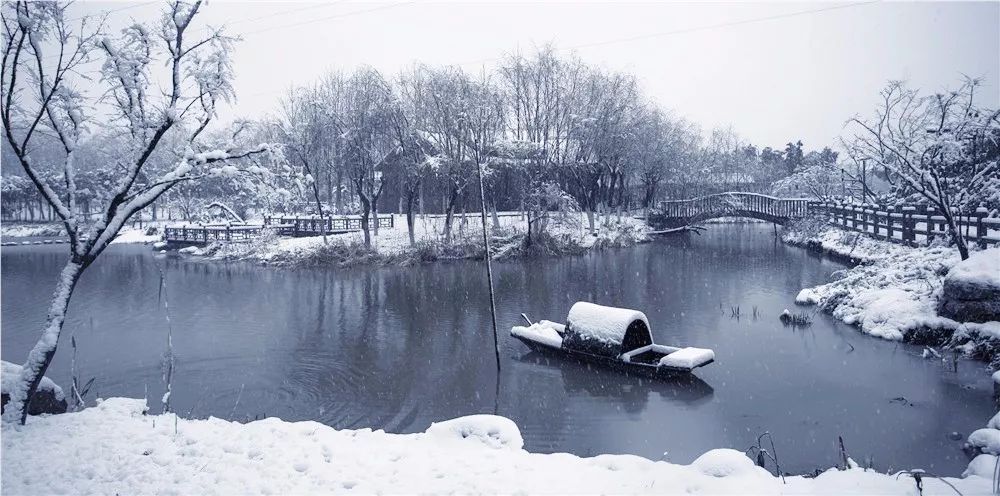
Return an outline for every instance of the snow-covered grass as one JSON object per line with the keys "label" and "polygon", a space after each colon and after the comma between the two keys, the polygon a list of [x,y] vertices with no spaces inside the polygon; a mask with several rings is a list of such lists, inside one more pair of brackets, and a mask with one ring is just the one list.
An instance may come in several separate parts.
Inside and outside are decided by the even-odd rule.
{"label": "snow-covered grass", "polygon": [[[411,245],[405,216],[395,215],[393,228],[381,228],[376,236],[372,231],[370,248],[363,244],[363,233],[357,232],[329,236],[326,244],[321,236],[294,238],[264,237],[249,243],[210,247],[193,253],[225,259],[240,259],[279,265],[301,266],[306,265],[339,265],[384,264],[403,265],[449,259],[483,258],[481,221],[478,215],[455,218],[450,243],[444,237],[444,219],[440,216],[419,216],[414,223],[415,244]],[[599,220],[595,234],[591,234],[586,225],[586,217],[581,212],[554,217],[549,223],[544,236],[535,236],[530,245],[526,242],[527,222],[521,215],[501,215],[499,228],[493,227],[493,220],[489,219],[493,258],[502,259],[536,254],[555,255],[580,253],[593,249],[628,246],[647,241],[649,229],[644,221],[627,216],[609,216]]]}
{"label": "snow-covered grass", "polygon": [[[314,422],[286,422],[273,418],[243,424],[219,419],[190,420],[168,415],[146,415],[144,401],[114,398],[80,412],[31,419],[26,426],[3,424],[2,493],[7,494],[292,494],[329,493],[590,494],[845,494],[916,495],[916,483],[907,473],[884,474],[859,468],[827,470],[816,477],[777,477],[758,467],[740,451],[725,449],[710,450],[687,466],[628,455],[602,455],[586,458],[564,453],[540,454],[524,451],[521,434],[512,420],[489,415],[473,415],[435,424],[422,433],[399,435],[367,430],[339,430]],[[992,473],[985,460],[970,468],[968,477],[942,479],[923,477],[923,495],[990,494]]]}
{"label": "snow-covered grass", "polygon": [[37,237],[66,236],[63,226],[59,223],[34,223],[12,222],[3,222],[0,226],[0,237],[6,238],[11,237]]}
{"label": "snow-covered grass", "polygon": [[[805,246],[858,261],[858,265],[834,274],[832,282],[801,290],[795,301],[802,304],[815,304],[845,323],[856,325],[865,333],[888,339],[962,346],[970,352],[983,346],[982,340],[1000,338],[1000,322],[963,323],[937,315],[937,310],[945,278],[960,259],[956,248],[943,246],[911,247],[878,240],[861,233],[843,231],[833,226],[799,223],[786,229],[783,238],[787,243]],[[990,277],[978,272],[992,270],[987,263],[965,270],[975,273],[964,276],[979,279]],[[993,248],[975,256],[993,260],[1000,258],[1000,249]],[[979,356],[991,360],[996,357]]]}

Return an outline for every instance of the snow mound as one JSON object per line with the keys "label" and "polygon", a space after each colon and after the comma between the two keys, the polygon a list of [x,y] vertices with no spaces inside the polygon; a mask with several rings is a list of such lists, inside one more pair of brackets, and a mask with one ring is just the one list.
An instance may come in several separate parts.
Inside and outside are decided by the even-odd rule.
{"label": "snow mound", "polygon": [[723,477],[738,476],[757,471],[758,467],[742,452],[731,449],[714,449],[703,454],[692,462],[692,466],[705,475],[713,477]]}
{"label": "snow mound", "polygon": [[968,442],[971,445],[979,449],[983,452],[995,455],[1000,454],[1000,430],[989,428],[983,428],[975,431],[969,435]]}
{"label": "snow mound", "polygon": [[714,350],[690,347],[686,347],[662,357],[659,362],[659,366],[692,369],[715,359]]}
{"label": "snow mound", "polygon": [[[16,387],[22,368],[22,366],[5,361],[0,361],[0,390],[2,390],[2,394],[9,394]],[[61,401],[65,400],[65,395],[61,387],[49,378],[44,375],[38,386],[38,391],[51,391],[57,401]]]}
{"label": "snow mound", "polygon": [[987,425],[988,428],[995,429],[1000,429],[1000,412],[999,412],[993,416],[990,420]]}
{"label": "snow mound", "polygon": [[948,272],[947,281],[961,283],[965,285],[977,286],[1000,289],[1000,248],[994,248],[971,253],[968,259],[958,263]]}
{"label": "snow mound", "polygon": [[511,335],[525,338],[555,348],[560,348],[562,344],[563,339],[555,326],[563,327],[548,321],[542,321],[535,323],[528,327],[519,326],[515,326],[510,330]]}
{"label": "snow mound", "polygon": [[864,260],[862,264],[838,273],[838,278],[830,283],[801,290],[796,297],[796,303],[818,305],[843,322],[859,326],[863,332],[886,339],[901,340],[907,332],[924,328],[954,330],[959,326],[958,322],[938,315],[937,308],[939,294],[943,285],[944,276],[959,260],[957,250],[942,247],[912,248],[849,233],[831,227],[815,238],[825,250]]}
{"label": "snow mound", "polygon": [[605,343],[621,344],[624,339],[627,328],[637,320],[642,321],[649,330],[649,323],[647,318],[641,311],[599,305],[583,301],[575,303],[571,308],[567,318],[567,325],[573,332],[582,337],[596,340]]}
{"label": "snow mound", "polygon": [[462,417],[432,424],[425,432],[429,435],[440,438],[465,439],[472,439],[492,448],[502,448],[516,450],[523,448],[524,442],[519,430],[513,421],[504,417],[483,414]]}
{"label": "snow mound", "polygon": [[971,461],[965,471],[963,472],[962,477],[976,476],[985,478],[992,479],[996,468],[997,456],[986,454],[980,454]]}

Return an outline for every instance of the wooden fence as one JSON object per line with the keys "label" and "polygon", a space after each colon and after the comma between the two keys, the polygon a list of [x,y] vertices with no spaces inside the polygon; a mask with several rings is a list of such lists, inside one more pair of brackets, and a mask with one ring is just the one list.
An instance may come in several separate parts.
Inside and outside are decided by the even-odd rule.
{"label": "wooden fence", "polygon": [[[888,207],[864,204],[845,204],[812,202],[809,210],[826,214],[832,223],[846,229],[866,233],[877,238],[898,243],[913,245],[930,241],[937,237],[947,236],[947,226],[944,217],[937,214],[933,207]],[[1000,244],[1000,218],[987,218],[987,209],[980,208],[969,214],[955,213],[955,219],[962,234],[967,240],[983,246]]]}

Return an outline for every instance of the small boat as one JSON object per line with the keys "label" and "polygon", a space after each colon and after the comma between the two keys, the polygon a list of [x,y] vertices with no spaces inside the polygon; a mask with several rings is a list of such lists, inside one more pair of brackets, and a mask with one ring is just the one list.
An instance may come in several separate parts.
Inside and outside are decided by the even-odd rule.
{"label": "small boat", "polygon": [[652,340],[648,318],[640,311],[599,305],[587,302],[577,302],[570,309],[565,325],[545,320],[533,323],[523,315],[530,326],[513,326],[510,333],[534,351],[565,356],[579,360],[605,365],[625,372],[648,376],[672,376],[691,372],[696,368],[711,364],[715,359],[714,350],[690,347],[681,348],[656,344]]}

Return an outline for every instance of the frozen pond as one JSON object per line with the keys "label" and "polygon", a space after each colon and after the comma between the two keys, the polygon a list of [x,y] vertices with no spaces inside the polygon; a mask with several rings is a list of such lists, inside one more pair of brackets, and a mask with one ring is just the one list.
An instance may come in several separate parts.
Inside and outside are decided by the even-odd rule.
{"label": "frozen pond", "polygon": [[[770,225],[716,225],[700,236],[680,236],[633,248],[565,258],[497,263],[495,269],[503,373],[499,400],[495,396],[495,368],[483,265],[475,262],[442,263],[410,268],[295,270],[203,262],[153,254],[147,246],[112,246],[84,276],[75,295],[60,350],[48,375],[68,388],[70,356],[69,333],[76,332],[83,379],[94,377],[97,396],[147,396],[155,412],[164,390],[160,367],[168,325],[157,292],[161,267],[166,277],[177,364],[172,405],[184,415],[242,419],[263,416],[315,420],[340,428],[374,427],[393,432],[422,431],[433,421],[495,410],[517,422],[531,451],[566,451],[578,454],[629,453],[686,464],[711,447],[748,448],[762,431],[772,431],[784,470],[803,473],[838,463],[837,437],[841,435],[851,456],[860,463],[870,456],[879,470],[921,467],[938,474],[958,475],[968,462],[950,433],[969,434],[995,413],[989,378],[982,363],[961,360],[958,365],[920,358],[921,348],[870,338],[822,314],[806,329],[783,328],[777,317],[802,287],[822,282],[842,265],[775,241]],[[596,368],[536,356],[507,334],[523,312],[535,319],[561,320],[577,299],[641,309],[649,316],[656,342],[715,348],[717,362],[697,371],[695,379],[670,383],[628,378]],[[19,364],[35,341],[66,245],[45,245],[2,249],[2,357]]]}

